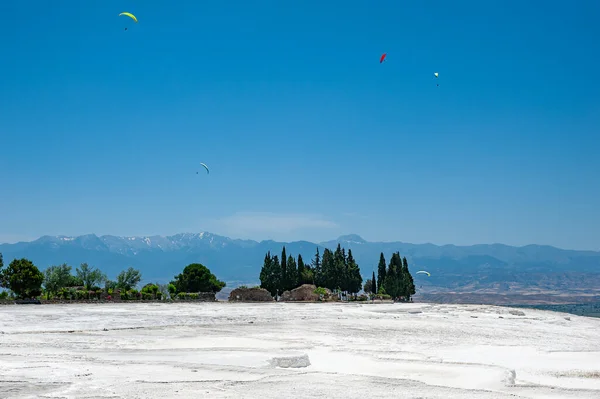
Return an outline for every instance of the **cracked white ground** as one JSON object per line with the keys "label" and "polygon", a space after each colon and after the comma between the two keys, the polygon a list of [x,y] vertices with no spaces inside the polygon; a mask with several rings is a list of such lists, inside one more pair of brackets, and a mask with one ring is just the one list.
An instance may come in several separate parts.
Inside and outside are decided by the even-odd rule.
{"label": "cracked white ground", "polygon": [[364,398],[600,398],[600,320],[558,313],[524,309],[524,315],[512,309],[489,306],[408,304],[252,304],[203,303],[181,304],[20,305],[0,306],[0,398]]}

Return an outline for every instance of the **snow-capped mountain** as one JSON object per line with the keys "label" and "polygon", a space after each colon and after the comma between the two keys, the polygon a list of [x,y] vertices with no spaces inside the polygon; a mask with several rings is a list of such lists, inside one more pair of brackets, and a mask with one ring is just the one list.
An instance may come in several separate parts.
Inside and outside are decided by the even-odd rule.
{"label": "snow-capped mountain", "polygon": [[238,240],[206,232],[158,236],[128,237],[89,234],[75,237],[65,236],[44,236],[34,241],[0,245],[5,264],[16,258],[24,257],[30,259],[42,270],[51,265],[66,263],[75,267],[84,262],[101,269],[110,277],[114,278],[120,271],[130,266],[140,269],[146,280],[168,281],[188,264],[196,262],[205,264],[220,278],[228,281],[257,282],[266,251],[281,256],[282,245],[286,245],[286,253],[295,257],[300,253],[306,263],[310,263],[318,247],[321,254],[325,248],[335,249],[339,242],[345,249],[351,249],[364,277],[368,279],[377,266],[381,251],[388,260],[392,253],[398,251],[408,259],[411,270],[426,269],[432,273],[431,277],[421,283],[459,290],[463,287],[507,287],[507,281],[518,281],[521,286],[572,286],[582,290],[586,284],[597,284],[600,273],[600,252],[565,250],[547,246],[533,245],[514,247],[500,244],[464,246],[423,244],[413,244],[398,242],[369,242],[355,234],[345,235],[333,240],[317,244],[305,241],[286,243],[271,241]]}

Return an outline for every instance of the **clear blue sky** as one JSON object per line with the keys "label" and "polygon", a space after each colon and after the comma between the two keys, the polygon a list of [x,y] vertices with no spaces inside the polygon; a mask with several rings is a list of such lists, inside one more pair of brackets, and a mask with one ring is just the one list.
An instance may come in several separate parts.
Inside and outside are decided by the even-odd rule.
{"label": "clear blue sky", "polygon": [[[600,249],[600,87],[598,75],[600,59],[600,3],[596,0],[566,1],[395,1],[161,1],[157,0],[53,1],[6,0],[0,3],[0,241],[32,240],[43,234],[86,234],[143,235],[209,231],[234,237],[323,240],[354,232],[370,240],[466,244],[499,242],[516,245],[538,243],[570,248]],[[136,14],[139,24],[117,15],[124,10]],[[210,165],[210,176],[201,170],[200,161]],[[387,51],[388,61],[379,65],[379,56]],[[432,73],[439,72],[439,88]]]}

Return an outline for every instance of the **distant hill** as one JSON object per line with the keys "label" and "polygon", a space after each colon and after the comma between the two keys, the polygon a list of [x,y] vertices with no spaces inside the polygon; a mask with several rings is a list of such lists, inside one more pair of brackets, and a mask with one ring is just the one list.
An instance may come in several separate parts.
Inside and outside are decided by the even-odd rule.
{"label": "distant hill", "polygon": [[128,237],[85,235],[76,237],[58,236],[44,236],[34,241],[0,245],[6,264],[15,258],[27,257],[42,269],[50,265],[65,263],[76,266],[84,262],[101,269],[113,279],[119,271],[131,266],[141,269],[145,281],[167,282],[187,264],[197,262],[205,264],[220,278],[228,282],[230,286],[242,283],[256,284],[266,251],[279,255],[284,244],[288,253],[296,256],[300,253],[308,264],[318,247],[321,254],[325,248],[333,249],[339,244],[352,251],[366,280],[377,267],[379,255],[383,251],[387,261],[395,250],[407,258],[411,272],[424,269],[431,273],[431,278],[421,275],[415,276],[418,291],[426,294],[437,293],[541,294],[600,295],[600,252],[568,250],[539,245],[516,247],[500,244],[464,246],[402,243],[404,242],[367,242],[356,234],[342,236],[335,240],[318,243],[300,241],[287,243],[270,241],[239,240],[204,232],[179,234],[171,236]]}

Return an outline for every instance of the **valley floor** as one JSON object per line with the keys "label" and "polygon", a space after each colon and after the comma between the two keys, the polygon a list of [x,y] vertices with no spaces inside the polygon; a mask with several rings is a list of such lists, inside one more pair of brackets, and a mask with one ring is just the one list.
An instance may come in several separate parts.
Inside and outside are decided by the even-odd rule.
{"label": "valley floor", "polygon": [[304,304],[282,303],[260,304],[200,303],[196,304],[131,304],[15,306],[0,306],[0,398],[278,398],[480,398],[600,398],[600,320],[539,310],[472,305],[384,304]]}

